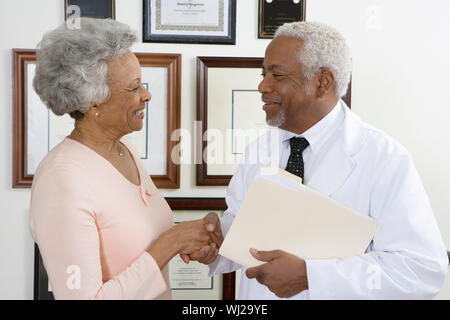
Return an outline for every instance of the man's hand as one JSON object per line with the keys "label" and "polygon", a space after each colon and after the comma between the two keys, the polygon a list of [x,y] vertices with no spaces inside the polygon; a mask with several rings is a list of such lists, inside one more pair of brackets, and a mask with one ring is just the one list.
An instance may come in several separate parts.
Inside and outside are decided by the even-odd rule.
{"label": "man's hand", "polygon": [[306,265],[305,261],[295,256],[281,250],[267,251],[258,251],[254,249],[249,249],[252,256],[261,261],[268,262],[257,267],[247,269],[246,274],[249,279],[255,278],[260,283],[266,286],[276,295],[281,298],[287,298],[299,293],[308,288],[308,282],[307,278]]}
{"label": "man's hand", "polygon": [[205,225],[206,230],[210,232],[211,243],[207,246],[202,247],[201,249],[188,255],[186,254],[181,254],[180,256],[185,263],[189,263],[189,261],[199,261],[200,263],[207,264],[214,262],[217,257],[219,249],[224,239],[222,233],[221,229],[220,220],[217,214],[211,211],[204,219]]}

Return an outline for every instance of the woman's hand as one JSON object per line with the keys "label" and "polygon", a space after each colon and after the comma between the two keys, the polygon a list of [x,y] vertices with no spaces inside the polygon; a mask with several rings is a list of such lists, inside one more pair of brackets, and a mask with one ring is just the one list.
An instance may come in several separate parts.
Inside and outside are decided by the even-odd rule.
{"label": "woman's hand", "polygon": [[[171,258],[177,254],[181,254],[182,258],[186,261],[183,257],[186,257],[190,254],[198,252],[202,249],[217,254],[218,249],[223,241],[223,237],[221,233],[212,222],[216,223],[215,219],[211,220],[211,212],[208,216],[202,219],[193,221],[183,222],[174,226],[162,234],[151,246],[148,252],[158,264],[160,268],[166,265]],[[220,221],[218,225],[220,230]]]}
{"label": "woman's hand", "polygon": [[205,229],[205,224],[204,219],[194,220],[196,221],[183,222],[173,227],[175,234],[177,241],[180,245],[179,249],[177,253],[182,254],[190,254],[214,242],[215,238],[211,236],[213,234]]}
{"label": "woman's hand", "polygon": [[189,263],[191,261],[197,261],[204,264],[209,264],[215,261],[218,255],[219,249],[224,239],[222,234],[220,220],[217,213],[211,212],[204,218],[205,224],[205,229],[211,232],[210,236],[213,240],[213,243],[198,250],[189,254],[180,254],[180,256],[185,263]]}

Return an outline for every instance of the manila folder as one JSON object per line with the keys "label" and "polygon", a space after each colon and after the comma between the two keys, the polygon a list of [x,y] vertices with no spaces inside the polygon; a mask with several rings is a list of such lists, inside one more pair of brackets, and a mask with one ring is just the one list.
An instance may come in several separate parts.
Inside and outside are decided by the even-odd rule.
{"label": "manila folder", "polygon": [[367,248],[375,233],[378,223],[372,218],[358,212],[302,184],[301,179],[279,168],[278,173],[269,175],[261,175],[252,183],[230,228],[220,249],[220,254],[246,267],[252,267],[264,263],[252,257],[249,248],[265,251],[279,249],[295,255],[303,259],[326,259],[343,258],[363,254]]}

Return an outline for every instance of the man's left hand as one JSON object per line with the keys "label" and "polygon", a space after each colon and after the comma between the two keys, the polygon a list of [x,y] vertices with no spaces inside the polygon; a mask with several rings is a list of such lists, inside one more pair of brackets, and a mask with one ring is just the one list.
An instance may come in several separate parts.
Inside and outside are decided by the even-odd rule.
{"label": "man's left hand", "polygon": [[287,298],[297,294],[308,288],[308,284],[306,268],[306,264],[304,260],[286,252],[280,250],[268,251],[258,251],[254,249],[249,249],[252,256],[261,261],[268,262],[257,267],[247,269],[246,274],[249,279],[255,278],[260,283],[266,286],[276,295],[281,298]]}

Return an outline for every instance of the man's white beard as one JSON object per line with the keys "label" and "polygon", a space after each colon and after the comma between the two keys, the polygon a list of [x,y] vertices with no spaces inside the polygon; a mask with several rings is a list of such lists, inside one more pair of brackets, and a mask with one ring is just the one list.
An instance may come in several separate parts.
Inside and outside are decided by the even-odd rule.
{"label": "man's white beard", "polygon": [[278,127],[284,124],[286,120],[286,111],[285,109],[281,109],[280,111],[274,118],[268,119],[266,121],[269,126]]}

